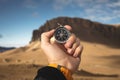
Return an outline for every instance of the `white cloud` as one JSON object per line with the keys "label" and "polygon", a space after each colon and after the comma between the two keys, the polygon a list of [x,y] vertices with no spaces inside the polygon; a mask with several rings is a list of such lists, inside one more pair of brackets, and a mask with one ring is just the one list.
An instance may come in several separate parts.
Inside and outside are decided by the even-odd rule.
{"label": "white cloud", "polygon": [[104,21],[108,21],[113,19],[117,17],[111,16],[106,16],[104,17],[99,17],[100,20]]}
{"label": "white cloud", "polygon": [[110,1],[108,0],[53,0],[54,3],[53,4],[54,9],[64,9],[66,7],[73,6],[73,5],[77,7],[86,8],[99,7],[100,7],[101,4],[106,4]]}
{"label": "white cloud", "polygon": [[120,7],[120,0],[118,0],[118,1],[110,3],[107,4],[108,7]]}
{"label": "white cloud", "polygon": [[74,0],[74,2],[77,6],[81,7],[85,7],[87,5],[85,4],[91,3],[92,0]]}
{"label": "white cloud", "polygon": [[53,8],[56,10],[60,10],[64,8],[68,5],[71,4],[72,0],[54,0]]}
{"label": "white cloud", "polygon": [[107,3],[111,0],[94,0],[95,2],[101,4]]}
{"label": "white cloud", "polygon": [[3,37],[0,33],[0,38],[2,38]]}
{"label": "white cloud", "polygon": [[114,9],[113,14],[120,14],[120,10],[115,10]]}
{"label": "white cloud", "polygon": [[[86,18],[97,21],[101,20],[99,21],[110,21],[114,19],[120,18],[120,14],[119,16],[120,12],[118,9],[118,6],[120,6],[120,1],[115,2],[111,2],[108,0],[93,0],[95,1],[91,0],[86,0],[82,1],[78,0],[81,1],[76,3],[82,6],[79,6],[83,8],[85,12],[84,13],[86,14],[85,17]],[[109,6],[111,3],[113,7],[114,5],[114,9]]]}
{"label": "white cloud", "polygon": [[29,8],[37,8],[38,7],[38,3],[34,0],[24,0],[23,5],[24,7]]}
{"label": "white cloud", "polygon": [[120,0],[113,0],[115,1],[109,0],[54,0],[54,4],[52,5],[54,5],[54,9],[57,10],[64,10],[66,8],[71,8],[71,6],[77,7],[76,8],[78,11],[75,12],[79,12],[80,8],[81,9],[84,11],[80,13],[81,15],[81,13],[85,15],[80,16],[83,17],[93,20],[100,21],[98,20],[105,21],[111,21],[111,20],[120,18],[119,14],[120,15],[119,7],[120,9]]}
{"label": "white cloud", "polygon": [[38,18],[40,16],[38,12],[33,12],[32,15],[34,18]]}

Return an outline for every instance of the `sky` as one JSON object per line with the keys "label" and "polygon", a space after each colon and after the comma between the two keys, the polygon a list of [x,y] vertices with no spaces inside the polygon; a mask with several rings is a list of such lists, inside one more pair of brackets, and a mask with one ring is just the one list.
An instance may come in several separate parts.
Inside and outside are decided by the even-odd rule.
{"label": "sky", "polygon": [[0,0],[0,46],[11,47],[19,47],[27,45],[30,41],[32,37],[32,34],[33,30],[37,29],[46,22],[46,21],[51,19],[54,18],[62,16],[73,17],[77,17],[87,19],[98,22],[106,24],[120,24],[120,0]]}

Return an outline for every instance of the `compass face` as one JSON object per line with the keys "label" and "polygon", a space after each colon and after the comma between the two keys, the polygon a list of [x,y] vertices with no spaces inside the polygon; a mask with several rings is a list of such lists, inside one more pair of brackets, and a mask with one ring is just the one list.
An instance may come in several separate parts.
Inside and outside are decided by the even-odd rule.
{"label": "compass face", "polygon": [[66,28],[62,27],[58,27],[55,32],[54,35],[55,38],[57,42],[61,43],[65,43],[68,39],[70,35],[70,33]]}

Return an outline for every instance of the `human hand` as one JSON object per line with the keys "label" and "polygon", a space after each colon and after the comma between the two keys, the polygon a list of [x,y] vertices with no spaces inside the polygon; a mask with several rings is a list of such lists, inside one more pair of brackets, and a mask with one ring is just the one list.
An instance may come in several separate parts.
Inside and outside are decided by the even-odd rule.
{"label": "human hand", "polygon": [[[41,47],[46,55],[49,63],[50,64],[54,63],[65,67],[73,72],[76,71],[80,63],[81,58],[80,58],[81,56],[81,52],[82,54],[83,47],[80,43],[79,37],[78,39],[74,34],[71,34],[70,38],[68,39],[66,43],[62,44],[57,43],[55,40],[51,39],[53,37],[55,30],[50,30],[52,31],[44,32],[41,36]],[[70,26],[66,25],[67,26],[63,26],[69,30],[73,30],[72,29]]]}

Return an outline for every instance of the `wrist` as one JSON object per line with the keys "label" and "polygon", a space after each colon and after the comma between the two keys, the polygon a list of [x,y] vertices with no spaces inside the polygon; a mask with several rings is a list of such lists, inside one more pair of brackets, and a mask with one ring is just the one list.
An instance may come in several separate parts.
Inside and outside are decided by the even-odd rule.
{"label": "wrist", "polygon": [[72,59],[70,62],[69,58],[68,58],[64,57],[66,58],[55,60],[48,60],[48,63],[51,64],[57,64],[66,68],[73,74],[77,69],[77,66],[75,62],[74,64]]}

